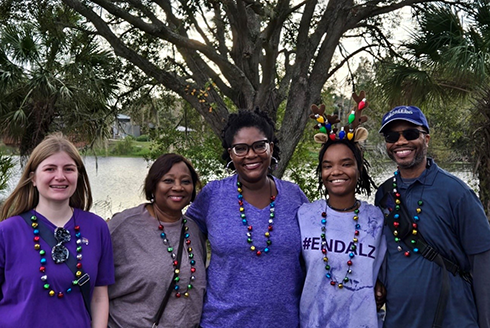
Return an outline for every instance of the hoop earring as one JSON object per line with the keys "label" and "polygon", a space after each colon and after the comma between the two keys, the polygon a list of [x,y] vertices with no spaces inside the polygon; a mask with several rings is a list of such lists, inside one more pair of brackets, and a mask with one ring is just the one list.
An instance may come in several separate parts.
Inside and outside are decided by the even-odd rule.
{"label": "hoop earring", "polygon": [[271,165],[269,166],[269,170],[272,171],[276,169],[277,169],[279,161],[278,159],[273,156],[271,158]]}
{"label": "hoop earring", "polygon": [[225,169],[227,172],[227,173],[231,175],[235,173],[236,171],[235,169],[231,169],[231,164],[232,166],[233,162],[234,161],[230,160],[225,167]]}

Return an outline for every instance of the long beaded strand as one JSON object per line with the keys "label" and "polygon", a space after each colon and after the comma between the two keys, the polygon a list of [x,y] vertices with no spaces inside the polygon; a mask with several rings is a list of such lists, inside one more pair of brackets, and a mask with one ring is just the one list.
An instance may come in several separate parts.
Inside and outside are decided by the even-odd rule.
{"label": "long beaded strand", "polygon": [[[171,246],[164,230],[164,227],[160,220],[157,217],[158,224],[158,228],[164,245],[167,246],[167,251],[170,255],[173,261],[174,270],[175,276],[174,280],[175,282],[174,291],[175,289],[175,297],[180,298],[182,294],[179,283],[180,281],[180,269],[177,269],[178,262],[176,253],[174,251],[174,247]],[[182,223],[184,226],[184,232],[185,244],[187,247],[188,255],[190,266],[190,273],[191,273],[188,284],[186,289],[183,293],[184,297],[189,297],[189,292],[193,287],[192,283],[195,279],[194,275],[196,271],[195,265],[196,263],[194,256],[192,247],[190,245],[191,243],[189,231],[188,233],[189,228],[186,224],[188,219],[182,217]],[[179,247],[184,247],[184,245],[180,245]]]}
{"label": "long beaded strand", "polygon": [[[423,184],[421,193],[420,198],[417,202],[417,207],[413,216],[412,228],[411,235],[414,237],[411,239],[411,243],[416,246],[417,240],[415,237],[418,233],[418,223],[420,219],[419,214],[422,213],[423,199],[422,201],[423,194],[425,187],[425,181],[427,178],[427,173],[426,173]],[[398,191],[397,181],[397,177],[402,177],[399,174],[399,170],[394,172],[393,181],[393,193],[395,196],[395,211],[398,212],[401,206],[401,195]],[[400,219],[400,214],[395,212],[393,224],[394,228],[393,233],[395,242],[398,243],[397,250],[399,251],[403,251],[403,248],[400,243],[403,240],[398,237],[398,228],[400,224],[399,217]],[[403,255],[407,257],[411,256],[410,250],[406,250]],[[413,252],[418,253],[419,249],[417,247],[413,247]],[[429,161],[427,165],[429,167]]]}
{"label": "long beaded strand", "polygon": [[83,276],[82,267],[82,239],[80,231],[80,226],[76,225],[76,221],[74,226],[77,249],[76,247],[77,255],[76,254],[77,261],[76,267],[78,270],[75,274],[75,278],[72,282],[72,286],[69,287],[64,291],[60,291],[56,292],[51,286],[48,281],[48,276],[46,273],[46,269],[48,262],[45,256],[47,252],[41,248],[40,241],[40,233],[39,229],[37,229],[39,225],[37,216],[32,214],[31,219],[31,226],[33,229],[34,239],[33,237],[34,244],[34,248],[39,254],[41,258],[40,262],[41,266],[40,266],[39,270],[42,275],[40,278],[43,283],[43,289],[48,290],[48,294],[51,298],[56,295],[59,299],[63,298],[65,294],[70,294],[72,291],[72,287],[78,285],[78,279]]}
{"label": "long beaded strand", "polygon": [[[346,263],[347,267],[346,273],[344,277],[341,282],[336,281],[333,276],[327,255],[326,227],[327,223],[327,207],[321,215],[322,216],[321,223],[322,224],[321,231],[321,251],[323,255],[323,260],[325,264],[325,270],[328,272],[324,275],[329,279],[332,286],[336,286],[340,289],[344,288],[344,283],[347,283],[350,279],[349,277],[352,273],[353,258],[355,258],[358,241],[359,231],[361,227],[358,222],[359,216],[359,208],[355,208],[353,218],[355,225],[354,236],[350,247],[350,251],[348,255],[349,259]],[[355,205],[353,208],[358,205],[359,201],[357,199]]]}
{"label": "long beaded strand", "polygon": [[243,195],[242,185],[240,181],[237,181],[238,201],[239,209],[240,213],[240,217],[244,226],[247,226],[247,232],[246,234],[248,243],[251,244],[250,249],[251,251],[256,253],[257,256],[259,256],[263,253],[269,253],[270,249],[272,242],[270,238],[273,230],[273,225],[275,214],[275,197],[272,193],[272,183],[269,179],[270,193],[270,203],[269,205],[270,209],[268,230],[263,234],[267,238],[266,245],[263,250],[257,249],[254,243],[252,236],[253,226],[249,225],[245,214],[245,210],[243,206]]}

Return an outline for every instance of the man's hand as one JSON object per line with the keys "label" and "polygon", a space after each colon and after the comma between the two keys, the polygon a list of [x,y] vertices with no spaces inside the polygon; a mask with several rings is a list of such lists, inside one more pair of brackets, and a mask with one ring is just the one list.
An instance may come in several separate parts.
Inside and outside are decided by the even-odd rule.
{"label": "man's hand", "polygon": [[386,301],[386,296],[387,292],[385,287],[378,279],[375,286],[375,298],[378,312],[382,308]]}

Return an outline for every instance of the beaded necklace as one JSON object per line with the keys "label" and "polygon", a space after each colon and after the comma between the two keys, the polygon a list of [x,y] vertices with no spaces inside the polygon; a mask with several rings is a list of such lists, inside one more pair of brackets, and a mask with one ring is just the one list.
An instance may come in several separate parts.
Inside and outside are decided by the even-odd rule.
{"label": "beaded necklace", "polygon": [[246,232],[247,239],[247,243],[251,244],[250,249],[251,251],[256,253],[257,256],[259,256],[263,253],[269,253],[272,241],[270,240],[271,232],[273,229],[273,220],[275,216],[275,197],[272,193],[272,182],[269,178],[270,200],[270,205],[269,203],[270,211],[268,224],[268,230],[263,234],[267,238],[266,245],[263,250],[258,249],[254,244],[252,236],[253,226],[249,225],[245,214],[245,210],[243,206],[243,194],[242,186],[241,182],[237,180],[238,202],[239,207],[240,217],[244,226],[247,226],[247,234]]}
{"label": "beaded necklace", "polygon": [[334,208],[329,205],[328,199],[327,198],[325,211],[320,215],[322,216],[321,223],[322,224],[321,231],[321,250],[323,258],[323,262],[325,263],[325,270],[328,272],[324,275],[330,280],[330,285],[336,286],[340,289],[344,288],[344,283],[347,283],[350,279],[349,277],[352,273],[353,258],[355,257],[357,247],[360,225],[358,222],[359,214],[360,201],[356,199],[352,206],[340,211],[347,211],[354,209],[354,214],[353,218],[354,222],[354,236],[351,243],[350,247],[350,251],[348,255],[347,268],[345,275],[341,282],[337,281],[333,276],[327,255],[326,227],[327,223],[327,207],[329,207],[333,210],[339,211],[340,210]]}
{"label": "beaded necklace", "polygon": [[[180,282],[180,269],[177,268],[178,264],[177,256],[174,249],[171,245],[164,230],[164,227],[158,216],[160,209],[154,202],[153,206],[156,219],[158,223],[158,229],[160,232],[160,236],[164,244],[167,248],[167,252],[169,253],[173,263],[175,278],[174,277],[175,284],[174,288],[175,292],[175,297],[180,298],[183,294],[187,299],[190,291],[193,287],[192,283],[196,279],[194,275],[196,271],[195,265],[196,263],[194,256],[192,247],[189,245],[191,244],[190,235],[188,231],[187,220],[185,217],[182,217],[182,224],[184,227],[184,242],[187,247],[188,255],[190,266],[190,272],[191,274],[185,291],[182,291],[179,284]],[[184,247],[184,245],[179,245],[179,247]]]}
{"label": "beaded necklace", "polygon": [[[82,267],[82,239],[80,231],[80,226],[76,224],[75,217],[73,215],[74,221],[74,227],[77,249],[76,247],[77,256],[76,254],[77,262],[76,267],[78,270],[75,274],[75,278],[72,282],[72,286],[69,287],[64,291],[60,291],[56,292],[51,286],[48,281],[48,276],[46,273],[46,269],[48,262],[45,256],[47,252],[41,248],[40,241],[40,232],[38,228],[40,223],[38,221],[36,214],[36,211],[34,211],[35,215],[31,215],[31,226],[33,229],[34,239],[33,237],[34,244],[34,248],[39,254],[41,258],[40,262],[41,264],[39,270],[42,275],[40,278],[43,284],[43,288],[48,291],[48,295],[52,297],[56,295],[59,299],[63,298],[65,294],[70,294],[72,291],[72,287],[78,285],[78,279],[83,276]],[[53,260],[54,264],[59,264],[63,262],[58,263]]]}
{"label": "beaded necklace", "polygon": [[[415,237],[418,233],[418,223],[420,219],[419,214],[422,213],[423,200],[422,200],[425,187],[425,183],[428,175],[427,171],[425,171],[425,175],[422,187],[420,198],[417,202],[417,207],[415,213],[412,217],[413,218],[411,235]],[[397,213],[401,207],[401,195],[398,191],[397,178],[399,178],[403,182],[398,168],[394,173],[393,180],[393,193],[395,197],[395,207],[394,209]],[[398,244],[397,249],[399,252],[403,251],[402,243],[399,243],[403,240],[398,237],[398,230],[397,230],[400,225],[400,214],[395,213],[393,223],[394,228],[393,233],[395,242]],[[411,255],[410,251],[406,250],[404,254],[407,258]],[[416,254],[419,250],[416,246],[412,249]],[[430,162],[431,161],[427,160],[426,168],[430,168]],[[417,240],[415,239],[411,239],[411,243],[415,245]]]}

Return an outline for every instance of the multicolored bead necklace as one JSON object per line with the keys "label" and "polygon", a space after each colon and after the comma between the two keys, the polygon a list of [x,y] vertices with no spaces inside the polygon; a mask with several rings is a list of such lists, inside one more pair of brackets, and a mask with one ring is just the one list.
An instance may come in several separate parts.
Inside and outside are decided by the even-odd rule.
{"label": "multicolored bead necklace", "polygon": [[[174,288],[175,292],[175,297],[180,298],[183,294],[187,299],[190,291],[193,287],[192,283],[196,279],[194,275],[196,271],[195,265],[196,263],[194,256],[192,247],[190,245],[191,243],[189,231],[188,233],[189,228],[186,224],[187,220],[184,216],[182,219],[182,223],[184,227],[184,243],[187,247],[188,256],[190,265],[190,273],[191,273],[187,287],[185,291],[181,290],[179,283],[180,283],[180,269],[177,268],[178,264],[177,254],[175,253],[174,249],[171,245],[164,230],[164,226],[158,217],[158,212],[160,209],[153,203],[154,208],[159,209],[154,211],[158,224],[158,229],[164,245],[167,247],[167,251],[172,259],[174,268],[175,278],[174,277],[175,284]],[[180,245],[180,247],[184,247],[184,245]]]}
{"label": "multicolored bead necklace", "polygon": [[268,230],[263,234],[267,238],[266,242],[266,246],[261,250],[256,247],[253,240],[252,235],[253,227],[249,224],[245,214],[245,210],[243,206],[243,194],[242,186],[241,182],[237,180],[238,202],[240,214],[240,217],[244,226],[247,226],[247,232],[246,234],[248,243],[251,244],[250,249],[253,252],[259,257],[262,253],[269,253],[272,242],[270,239],[273,228],[273,222],[275,215],[275,197],[272,193],[272,182],[269,178],[270,198],[270,203],[269,205],[270,209]]}
{"label": "multicolored bead necklace", "polygon": [[[321,223],[322,224],[321,231],[321,251],[323,255],[323,262],[325,262],[325,270],[328,272],[324,275],[329,279],[332,286],[336,286],[340,289],[344,288],[344,283],[346,283],[350,280],[349,275],[353,274],[352,273],[352,269],[353,261],[352,261],[356,254],[357,245],[358,241],[359,231],[361,227],[358,221],[359,217],[358,215],[359,213],[360,201],[356,199],[354,204],[350,207],[343,209],[337,209],[330,206],[327,198],[325,211],[320,215],[322,216]],[[354,222],[354,236],[350,247],[350,251],[348,255],[349,259],[346,263],[348,267],[345,275],[341,282],[335,280],[333,276],[327,255],[326,227],[327,223],[327,207],[337,211],[349,211],[354,209],[354,214],[353,218]]]}
{"label": "multicolored bead necklace", "polygon": [[[42,275],[40,278],[43,284],[43,288],[48,291],[48,295],[52,297],[56,295],[59,299],[63,298],[66,294],[70,294],[72,291],[72,287],[78,285],[78,279],[83,276],[82,265],[82,239],[80,231],[80,226],[76,225],[76,220],[75,223],[75,228],[74,226],[77,248],[76,247],[77,255],[76,254],[77,261],[76,267],[78,270],[75,274],[75,278],[72,282],[72,286],[69,287],[64,291],[60,291],[56,292],[51,286],[48,281],[48,276],[46,273],[46,269],[48,262],[45,256],[47,252],[41,248],[40,241],[40,232],[38,228],[39,224],[38,219],[36,215],[31,215],[31,226],[33,229],[34,239],[33,237],[34,244],[34,248],[39,254],[41,258],[40,262],[41,264],[39,270]],[[56,264],[60,264],[63,262],[57,263],[53,261]]]}
{"label": "multicolored bead necklace", "polygon": [[[411,243],[416,246],[417,240],[415,237],[418,233],[418,223],[420,219],[419,215],[422,211],[423,202],[422,198],[425,187],[425,181],[427,177],[427,171],[425,175],[421,193],[420,198],[417,203],[417,207],[413,216],[412,229],[411,234],[412,236]],[[401,209],[401,195],[398,191],[397,181],[397,177],[402,178],[399,175],[399,170],[394,172],[393,181],[393,193],[395,197],[395,208],[393,209],[397,212]],[[400,225],[400,220],[399,222],[400,215],[399,213],[395,213],[393,217],[394,218],[393,225],[395,229],[393,229],[393,233],[395,242],[398,243],[397,250],[399,251],[403,251],[402,243],[403,245],[402,239],[398,237],[398,230],[397,230]],[[407,257],[411,256],[410,250],[406,250],[403,254]],[[417,247],[414,247],[413,250],[416,254],[419,251]],[[427,162],[427,167],[431,165]]]}

